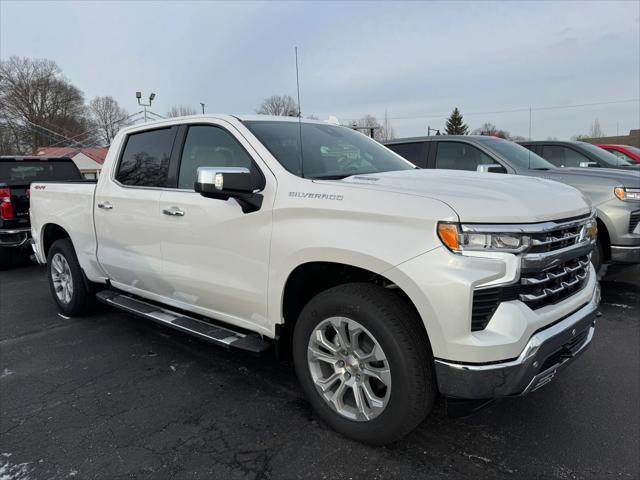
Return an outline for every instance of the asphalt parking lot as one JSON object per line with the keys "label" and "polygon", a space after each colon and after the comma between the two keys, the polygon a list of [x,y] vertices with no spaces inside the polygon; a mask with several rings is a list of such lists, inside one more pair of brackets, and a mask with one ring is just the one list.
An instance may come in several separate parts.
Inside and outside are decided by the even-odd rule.
{"label": "asphalt parking lot", "polygon": [[28,266],[0,273],[0,479],[144,479],[433,478],[640,478],[640,268],[611,268],[603,281],[602,313],[592,347],[552,383],[524,398],[501,400],[470,417],[453,421],[445,416],[443,401],[438,402],[432,415],[410,436],[390,447],[378,448],[361,445],[337,435],[314,416],[301,394],[291,364],[268,356],[259,358],[233,353],[107,307],[99,307],[92,316],[70,320],[58,316],[49,295],[42,267]]}

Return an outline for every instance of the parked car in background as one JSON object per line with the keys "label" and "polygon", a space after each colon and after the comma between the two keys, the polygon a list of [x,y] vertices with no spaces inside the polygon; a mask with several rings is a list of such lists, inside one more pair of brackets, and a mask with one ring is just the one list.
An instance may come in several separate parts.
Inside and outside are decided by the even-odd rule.
{"label": "parked car in background", "polygon": [[628,145],[604,144],[598,144],[597,146],[618,157],[624,160],[631,162],[640,162],[640,148]]}
{"label": "parked car in background", "polygon": [[205,115],[153,122],[124,129],[114,139],[96,185],[42,182],[33,185],[32,209],[34,249],[39,262],[45,264],[53,301],[65,315],[81,315],[95,292],[107,304],[226,347],[261,353],[274,341],[279,351],[291,349],[299,381],[312,407],[331,427],[356,440],[379,444],[395,441],[417,426],[431,410],[436,394],[485,402],[496,397],[525,394],[545,385],[588,346],[594,333],[599,287],[589,257],[596,239],[595,212],[579,192],[565,185],[523,177],[483,176],[474,172],[422,171],[373,140],[346,127],[288,117]]}
{"label": "parked car in background", "polygon": [[518,142],[523,146],[545,159],[557,167],[578,167],[582,168],[587,167],[594,167],[628,169],[637,169],[640,175],[640,165],[612,154],[595,145],[589,143],[577,141],[530,141],[528,142]]}
{"label": "parked car in background", "polygon": [[65,157],[38,157],[0,156],[0,269],[6,268],[12,265],[24,255],[30,253],[29,242],[30,234],[29,211],[30,184],[35,181],[55,181],[82,180],[82,175],[72,160]]}
{"label": "parked car in background", "polygon": [[539,177],[568,184],[578,189],[591,201],[598,213],[598,245],[592,259],[598,269],[603,262],[640,263],[640,170],[627,170],[603,168],[558,168],[526,148],[510,141],[488,136],[466,136],[441,136],[397,139],[387,142],[386,146],[420,167],[516,174]]}

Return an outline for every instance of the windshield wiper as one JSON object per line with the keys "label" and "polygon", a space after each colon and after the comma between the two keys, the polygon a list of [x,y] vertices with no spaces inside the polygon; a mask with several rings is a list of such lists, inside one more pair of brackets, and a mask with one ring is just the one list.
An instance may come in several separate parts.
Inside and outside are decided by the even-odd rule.
{"label": "windshield wiper", "polygon": [[353,174],[330,174],[326,175],[319,175],[307,177],[307,178],[315,180],[317,179],[326,180],[340,180],[353,175]]}

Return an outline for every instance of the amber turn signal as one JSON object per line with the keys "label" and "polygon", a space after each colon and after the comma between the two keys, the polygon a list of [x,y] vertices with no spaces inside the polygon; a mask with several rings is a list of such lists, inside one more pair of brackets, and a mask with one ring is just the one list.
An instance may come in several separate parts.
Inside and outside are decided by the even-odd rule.
{"label": "amber turn signal", "polygon": [[448,223],[438,223],[438,235],[441,240],[449,249],[454,251],[458,249],[459,245],[458,229],[456,224]]}

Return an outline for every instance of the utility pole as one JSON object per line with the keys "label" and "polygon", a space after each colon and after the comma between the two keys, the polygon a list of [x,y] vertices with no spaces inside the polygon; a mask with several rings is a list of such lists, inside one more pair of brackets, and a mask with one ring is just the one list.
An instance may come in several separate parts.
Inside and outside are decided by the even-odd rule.
{"label": "utility pole", "polygon": [[147,121],[147,107],[151,106],[152,102],[155,98],[156,94],[152,92],[149,97],[148,101],[149,103],[148,104],[141,102],[142,95],[143,94],[139,91],[136,92],[136,97],[139,105],[144,107],[144,118],[145,124]]}
{"label": "utility pole", "polygon": [[200,104],[202,108],[202,113],[204,116],[205,112],[205,103],[200,102]]}

